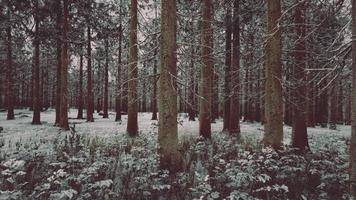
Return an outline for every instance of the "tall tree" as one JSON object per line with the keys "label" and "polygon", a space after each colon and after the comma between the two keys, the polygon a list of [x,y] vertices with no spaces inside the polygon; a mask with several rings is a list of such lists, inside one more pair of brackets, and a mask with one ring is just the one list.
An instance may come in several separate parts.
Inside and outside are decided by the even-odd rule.
{"label": "tall tree", "polygon": [[13,72],[12,43],[12,31],[11,12],[11,5],[10,0],[8,0],[7,3],[8,8],[7,11],[7,17],[8,23],[6,28],[7,38],[7,97],[7,101],[6,99],[7,105],[7,120],[12,120],[15,118],[14,115],[14,106],[13,81]]}
{"label": "tall tree", "polygon": [[231,134],[237,137],[240,137],[240,103],[239,99],[240,93],[240,83],[239,79],[240,61],[240,40],[239,7],[239,0],[235,0],[234,2],[233,17],[233,23],[232,32],[233,36],[232,53],[232,68],[230,74],[231,72],[231,88],[232,86],[231,92],[230,115],[229,130],[230,134]]}
{"label": "tall tree", "polygon": [[127,128],[127,132],[129,136],[136,136],[138,132],[138,127],[137,114],[138,110],[137,99],[137,77],[138,71],[137,66],[138,58],[138,54],[137,31],[137,25],[138,21],[137,16],[138,9],[137,0],[131,0],[130,17],[131,17],[130,24],[130,49],[129,47],[130,55],[129,71],[128,90],[128,115]]}
{"label": "tall tree", "polygon": [[211,117],[212,91],[213,69],[213,30],[211,25],[213,18],[213,2],[210,0],[203,0],[202,15],[202,45],[203,43],[202,52],[202,67],[201,72],[200,95],[199,123],[199,133],[202,137],[207,138],[211,138]]}
{"label": "tall tree", "polygon": [[122,24],[122,14],[121,16],[122,9],[122,5],[121,0],[120,1],[119,20],[119,36],[118,41],[119,45],[118,50],[118,59],[117,70],[117,74],[116,81],[117,79],[116,85],[117,83],[116,90],[116,116],[115,121],[121,121],[121,112],[122,94],[121,78],[122,60],[122,31],[123,33]]}
{"label": "tall tree", "polygon": [[224,101],[224,115],[223,130],[225,131],[229,130],[230,124],[230,108],[231,96],[230,98],[231,82],[230,84],[231,77],[230,73],[231,69],[231,56],[232,48],[231,50],[232,33],[231,8],[231,4],[229,0],[227,0],[226,3],[226,7],[225,36],[225,70]]}
{"label": "tall tree", "polygon": [[[157,42],[158,38],[156,35],[154,42],[155,49],[154,50],[154,58],[153,75],[153,79],[152,77],[153,83],[152,82],[153,87],[152,104],[152,116],[151,120],[156,120],[158,119],[157,114],[157,80],[158,82],[157,73],[157,55],[158,51]],[[155,9],[154,7],[155,13],[155,23],[154,21],[155,28],[158,27],[158,21],[157,23],[158,17],[158,11],[156,1],[154,1],[155,3]]]}
{"label": "tall tree", "polygon": [[[351,132],[350,155],[350,167],[351,171],[350,176],[350,192],[352,199],[356,199],[356,40],[352,40],[352,89],[351,106],[352,104],[351,117],[351,126],[352,134]],[[356,35],[356,0],[352,0],[352,36],[355,37]]]}
{"label": "tall tree", "polygon": [[92,71],[92,66],[91,59],[92,61],[91,54],[91,33],[90,14],[91,0],[87,0],[87,25],[87,121],[90,122],[94,122],[94,116],[93,118],[94,108],[94,99],[93,90]]}
{"label": "tall tree", "polygon": [[32,124],[41,124],[40,117],[41,112],[40,97],[40,48],[39,27],[39,0],[35,0],[34,5],[34,16],[35,30],[33,43],[34,49],[34,53],[33,74],[33,78],[32,76],[33,82],[33,117]]}
{"label": "tall tree", "polygon": [[59,126],[65,130],[69,130],[68,117],[68,86],[68,48],[69,44],[68,40],[69,18],[69,9],[68,0],[63,0],[63,11],[62,40],[63,38],[62,45],[62,51],[61,56],[62,56],[61,77],[61,93],[60,91],[61,96],[60,105],[60,117]]}
{"label": "tall tree", "polygon": [[105,58],[104,75],[104,97],[103,114],[103,118],[107,118],[109,117],[108,112],[108,105],[109,91],[108,93],[109,84],[108,80],[109,78],[108,74],[109,62],[109,43],[108,38],[105,38]]}
{"label": "tall tree", "polygon": [[152,105],[152,116],[151,120],[157,120],[157,79],[157,59],[156,57],[157,53],[157,49],[156,48],[154,54],[155,54],[153,70],[153,88]]}
{"label": "tall tree", "polygon": [[160,69],[159,90],[159,123],[158,136],[160,159],[160,167],[174,172],[178,171],[181,167],[180,155],[178,151],[178,138],[177,115],[177,89],[176,76],[177,72],[176,41],[176,4],[175,0],[161,0],[161,42],[160,46],[161,50],[160,52],[161,62]]}
{"label": "tall tree", "polygon": [[189,74],[190,72],[189,94],[189,98],[188,96],[189,102],[188,111],[189,117],[189,121],[195,121],[195,116],[196,114],[195,109],[196,111],[195,104],[195,64],[194,66],[195,60],[195,51],[194,44],[195,40],[194,31],[194,19],[191,19],[190,26],[191,30],[190,30],[193,37],[192,40],[193,38],[191,45],[190,44],[191,51],[190,65],[190,69]]}
{"label": "tall tree", "polygon": [[265,117],[266,122],[264,126],[265,128],[265,132],[263,140],[263,143],[268,146],[269,145],[275,148],[279,148],[282,146],[283,134],[283,111],[282,90],[281,81],[282,77],[281,70],[282,72],[281,53],[282,53],[281,46],[281,31],[279,26],[279,22],[281,15],[281,5],[280,0],[267,0],[267,36],[268,34],[265,56],[266,60],[266,64],[265,105]]}
{"label": "tall tree", "polygon": [[305,72],[306,66],[306,46],[305,41],[306,29],[305,20],[306,6],[304,1],[295,0],[297,5],[295,8],[294,16],[295,24],[295,31],[297,39],[295,43],[294,52],[295,63],[293,73],[293,79],[295,83],[294,91],[293,92],[294,102],[292,122],[292,146],[297,148],[304,149],[308,147],[307,129],[306,122],[306,94],[307,96],[306,89],[306,76]]}
{"label": "tall tree", "polygon": [[78,107],[78,112],[77,119],[83,119],[83,106],[84,102],[83,97],[83,60],[82,49],[82,45],[80,48],[80,55],[79,78],[79,90]]}
{"label": "tall tree", "polygon": [[62,28],[62,14],[61,1],[57,0],[56,3],[57,8],[56,9],[56,62],[57,60],[56,67],[56,103],[55,107],[56,111],[55,126],[59,125],[60,117],[60,106],[61,94],[60,96],[61,90],[61,74],[62,58],[61,54],[62,48],[61,34]]}

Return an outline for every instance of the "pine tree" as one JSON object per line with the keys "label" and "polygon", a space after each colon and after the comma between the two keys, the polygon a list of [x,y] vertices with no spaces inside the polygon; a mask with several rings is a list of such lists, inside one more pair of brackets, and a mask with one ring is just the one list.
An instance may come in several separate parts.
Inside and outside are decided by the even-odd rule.
{"label": "pine tree", "polygon": [[211,139],[211,122],[212,92],[213,68],[213,57],[212,53],[213,47],[213,30],[211,25],[213,18],[213,2],[210,0],[203,0],[202,15],[202,45],[203,43],[202,52],[202,67],[201,71],[200,94],[200,98],[199,121],[199,134],[203,137],[207,139]]}
{"label": "pine tree", "polygon": [[282,55],[281,46],[281,32],[280,28],[278,24],[281,16],[281,7],[280,0],[267,0],[267,32],[268,36],[267,41],[265,59],[266,57],[266,62],[265,105],[265,132],[264,136],[263,141],[266,146],[271,146],[274,148],[279,148],[282,146],[283,134],[283,108],[281,79],[282,77],[281,70],[282,72],[281,53]]}
{"label": "pine tree", "polygon": [[181,166],[181,157],[178,151],[178,138],[177,115],[177,85],[176,81],[177,67],[176,47],[177,49],[176,38],[176,4],[175,0],[161,0],[161,38],[160,49],[161,47],[160,56],[161,60],[159,86],[159,123],[158,136],[160,159],[160,168],[167,169],[173,172],[180,170]]}
{"label": "pine tree", "polygon": [[138,71],[137,67],[138,57],[137,31],[137,13],[138,9],[137,0],[131,0],[130,17],[131,15],[130,26],[130,58],[129,69],[128,92],[128,115],[127,128],[127,132],[129,136],[136,136],[138,133],[138,126],[137,115],[138,111],[137,98],[137,83]]}

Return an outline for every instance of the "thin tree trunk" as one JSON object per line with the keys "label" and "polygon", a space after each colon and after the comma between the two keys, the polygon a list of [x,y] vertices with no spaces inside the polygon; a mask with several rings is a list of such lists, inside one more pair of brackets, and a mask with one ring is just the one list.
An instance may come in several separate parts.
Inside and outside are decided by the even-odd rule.
{"label": "thin tree trunk", "polygon": [[240,93],[240,80],[239,76],[240,76],[239,72],[240,68],[240,33],[239,4],[239,0],[234,1],[233,21],[232,34],[233,34],[232,55],[231,81],[231,95],[230,110],[230,114],[229,133],[234,136],[238,138],[240,137],[240,103],[239,99]]}
{"label": "thin tree trunk", "polygon": [[40,90],[39,92],[40,84],[40,49],[39,44],[40,46],[39,35],[39,21],[38,0],[36,0],[35,3],[35,11],[34,15],[35,21],[35,37],[33,42],[34,46],[34,62],[33,89],[33,117],[32,124],[41,124],[40,117],[41,108],[40,101]]}
{"label": "thin tree trunk", "polygon": [[157,53],[157,49],[155,49],[155,54],[153,70],[153,89],[152,106],[152,119],[150,120],[157,120],[157,57],[156,59]]}
{"label": "thin tree trunk", "polygon": [[[229,3],[226,7],[226,13],[225,42],[225,77],[224,94],[224,116],[223,127],[223,131],[225,131],[229,130],[230,125],[230,93],[231,87],[230,83],[231,77],[230,78],[231,64],[231,49],[232,33],[231,8],[231,4]],[[226,1],[229,2],[231,1]]]}
{"label": "thin tree trunk", "polygon": [[120,0],[120,14],[119,33],[119,42],[118,57],[117,76],[117,84],[116,88],[117,92],[116,93],[116,116],[115,121],[121,121],[121,112],[122,94],[121,77],[122,59],[122,33],[121,10],[122,5]]}
{"label": "thin tree trunk", "polygon": [[109,86],[108,81],[109,77],[108,76],[109,55],[108,53],[109,49],[109,44],[108,39],[105,39],[105,59],[104,76],[104,97],[103,114],[103,118],[109,118],[108,111],[108,101],[109,95],[108,88]]}
{"label": "thin tree trunk", "polygon": [[129,69],[128,92],[128,115],[127,128],[127,132],[129,136],[136,136],[138,133],[138,126],[137,115],[138,111],[137,98],[137,81],[138,73],[137,64],[138,60],[137,33],[137,13],[138,9],[137,0],[131,0],[130,17],[131,15],[130,26],[130,58]]}
{"label": "thin tree trunk", "polygon": [[199,126],[199,134],[203,137],[207,139],[211,139],[211,116],[212,94],[213,67],[213,57],[212,53],[213,45],[213,30],[211,25],[213,18],[213,2],[210,0],[203,0],[202,17],[203,15],[202,26],[202,45],[203,43],[202,52],[202,59],[203,63],[201,73],[200,97]]}
{"label": "thin tree trunk", "polygon": [[293,92],[294,102],[292,122],[292,146],[296,148],[304,149],[309,147],[308,142],[306,120],[306,91],[307,89],[305,84],[306,80],[306,76],[305,72],[306,66],[306,53],[305,36],[306,32],[305,25],[305,14],[306,12],[305,7],[305,3],[298,0],[296,0],[296,4],[298,4],[295,9],[295,17],[294,15],[295,23],[295,30],[297,37],[294,54],[295,59],[295,63],[293,75],[294,76],[293,80],[297,83]]}
{"label": "thin tree trunk", "polygon": [[[93,118],[94,108],[94,99],[92,81],[92,73],[91,54],[91,38],[90,21],[91,20],[87,19],[87,43],[87,122],[94,122],[94,116]],[[90,12],[90,0],[88,0],[88,12]]]}
{"label": "thin tree trunk", "polygon": [[[84,105],[83,100],[83,56],[81,52],[80,57],[80,61],[79,78],[79,91],[78,108],[78,113],[77,118],[79,119],[83,119],[83,103]],[[81,49],[82,52],[82,47],[80,47]]]}
{"label": "thin tree trunk", "polygon": [[191,48],[190,69],[189,74],[190,72],[190,78],[188,100],[189,103],[188,108],[189,121],[195,121],[195,115],[196,117],[195,109],[196,111],[195,104],[195,64],[194,66],[195,59],[194,61],[195,55],[194,57],[195,52],[194,45],[195,41],[194,30],[194,19],[191,20],[190,25],[192,36],[192,40],[190,48]]}
{"label": "thin tree trunk", "polygon": [[219,78],[217,72],[216,73],[214,69],[213,75],[212,86],[212,110],[211,112],[212,122],[215,123],[215,120],[219,118],[219,88],[218,84],[219,82]]}
{"label": "thin tree trunk", "polygon": [[337,81],[334,81],[334,85],[332,86],[331,87],[329,91],[330,91],[329,98],[329,106],[328,104],[329,110],[328,108],[329,112],[328,114],[329,116],[329,129],[334,130],[336,130],[337,118],[337,100],[336,89],[336,85]]}
{"label": "thin tree trunk", "polygon": [[281,31],[278,25],[281,15],[281,7],[280,0],[267,0],[267,34],[268,34],[266,50],[266,75],[265,108],[265,112],[266,122],[264,126],[265,128],[265,132],[263,140],[264,145],[269,146],[269,145],[275,148],[279,148],[282,146],[283,134],[283,111],[282,107],[283,103],[282,98],[282,90],[281,81],[282,77],[281,48]]}
{"label": "thin tree trunk", "polygon": [[57,65],[56,72],[57,72],[56,77],[56,102],[55,107],[56,111],[55,126],[57,126],[59,125],[60,117],[60,106],[61,94],[60,96],[61,88],[61,64],[62,66],[61,53],[62,49],[61,33],[60,35],[62,28],[61,29],[62,19],[62,14],[61,1],[58,0],[57,2],[57,6],[56,29],[56,58],[57,62],[56,65]]}
{"label": "thin tree trunk", "polygon": [[176,4],[175,0],[161,0],[161,14],[162,12],[161,21],[161,56],[160,74],[159,85],[159,120],[158,137],[160,160],[160,167],[163,169],[167,169],[174,173],[180,170],[182,166],[181,161],[181,156],[178,150],[178,138],[177,115],[177,89],[176,76],[177,72],[176,41]]}
{"label": "thin tree trunk", "polygon": [[13,82],[13,73],[12,54],[12,31],[11,14],[11,10],[10,0],[8,0],[8,7],[7,14],[8,20],[7,31],[7,97],[7,101],[6,99],[7,105],[7,120],[12,120],[15,118],[14,115],[14,105]]}
{"label": "thin tree trunk", "polygon": [[63,27],[62,38],[63,38],[62,45],[63,43],[62,50],[62,55],[61,80],[61,90],[60,111],[60,118],[59,125],[62,129],[69,130],[68,117],[68,87],[67,89],[68,81],[68,48],[69,44],[68,40],[69,16],[69,9],[68,0],[63,0]]}

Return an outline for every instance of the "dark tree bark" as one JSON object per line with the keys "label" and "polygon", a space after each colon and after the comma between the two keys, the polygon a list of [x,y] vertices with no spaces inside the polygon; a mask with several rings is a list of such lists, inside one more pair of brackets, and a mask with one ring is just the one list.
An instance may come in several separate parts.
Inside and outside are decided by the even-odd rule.
{"label": "dark tree bark", "polygon": [[158,137],[160,160],[160,167],[163,169],[167,169],[174,173],[180,170],[182,166],[181,160],[181,156],[178,150],[178,138],[177,115],[177,89],[176,76],[177,72],[176,41],[176,4],[175,0],[161,0],[161,45],[160,57],[161,59],[160,71],[159,88],[159,120]]}
{"label": "dark tree bark", "polygon": [[264,126],[265,128],[265,132],[263,140],[264,145],[268,146],[272,146],[274,148],[279,148],[282,146],[283,134],[283,111],[282,107],[283,103],[282,98],[282,88],[280,80],[283,78],[281,73],[282,69],[281,56],[282,51],[281,40],[281,31],[278,25],[279,20],[281,16],[281,7],[280,0],[267,0],[267,33],[268,35],[266,49],[266,74],[265,109],[265,114],[266,122]]}
{"label": "dark tree bark", "polygon": [[[80,61],[79,78],[79,90],[78,107],[78,112],[77,119],[83,119],[83,109],[84,105],[83,98],[83,56],[81,52],[80,55]],[[81,46],[81,50],[82,52],[82,48]]]}
{"label": "dark tree bark", "polygon": [[129,136],[136,136],[138,133],[138,126],[137,115],[138,111],[137,98],[137,79],[138,75],[137,63],[138,59],[137,28],[137,13],[138,9],[137,0],[131,0],[130,17],[131,15],[130,26],[130,60],[129,69],[128,92],[128,115],[127,128],[127,132]]}
{"label": "dark tree bark", "polygon": [[[230,83],[231,77],[230,78],[231,64],[231,48],[232,34],[231,7],[230,2],[226,7],[226,13],[225,42],[225,68],[224,97],[224,116],[223,127],[223,131],[227,131],[229,129],[230,125],[230,94],[231,87]],[[226,1],[229,2],[231,1]]]}
{"label": "dark tree bark", "polygon": [[56,25],[56,61],[57,59],[56,68],[56,103],[55,107],[56,111],[55,126],[57,126],[59,125],[60,117],[60,102],[61,98],[60,94],[61,90],[61,67],[62,63],[61,54],[62,48],[61,33],[62,27],[61,29],[62,19],[62,14],[61,1],[58,0],[57,2]]}
{"label": "dark tree bark", "polygon": [[151,120],[157,120],[157,79],[157,57],[156,59],[157,53],[157,49],[155,49],[155,54],[153,70],[153,88],[152,105],[152,116]]}
{"label": "dark tree bark", "polygon": [[[284,123],[289,126],[292,126],[292,120],[293,122],[292,116],[293,118],[292,103],[292,99],[293,93],[291,88],[287,88],[286,91],[284,106]],[[292,82],[291,74],[293,73],[292,69],[287,68],[286,71],[286,82]]]}
{"label": "dark tree bark", "polygon": [[[350,194],[352,198],[352,199],[356,199],[356,40],[353,40],[352,43],[352,93],[351,102],[352,106],[351,117],[352,124],[351,129],[352,130],[350,142]],[[352,0],[352,36],[355,37],[356,35],[356,0]]]}
{"label": "dark tree bark", "polygon": [[[97,61],[97,77],[95,82],[95,68],[94,71],[94,81],[96,88],[94,90],[97,97],[96,104],[96,112],[99,114],[102,108],[102,99],[103,95],[102,90],[102,80],[103,82],[101,71],[101,58],[98,58]],[[95,66],[94,63],[93,66]]]}
{"label": "dark tree bark", "polygon": [[297,36],[297,40],[295,44],[295,48],[294,53],[295,63],[293,75],[293,79],[295,82],[295,88],[293,92],[294,102],[293,112],[292,135],[292,146],[303,150],[309,147],[308,142],[306,120],[306,89],[306,76],[305,72],[306,66],[306,53],[305,34],[306,36],[305,21],[306,8],[304,2],[299,2],[299,0],[295,0],[297,5],[295,8],[294,18],[295,22],[295,32]]}
{"label": "dark tree bark", "polygon": [[32,124],[41,124],[40,117],[41,108],[40,101],[40,51],[39,30],[39,16],[38,0],[36,0],[35,3],[34,19],[35,27],[35,36],[33,41],[34,49],[34,54],[33,73],[34,71],[33,78],[33,117]]}
{"label": "dark tree bark", "polygon": [[109,48],[109,43],[108,39],[105,39],[105,59],[104,76],[104,95],[103,112],[103,118],[109,118],[108,111],[108,102],[109,94],[108,89],[109,85],[108,81],[109,77],[108,77],[109,53],[108,54]]}
{"label": "dark tree bark", "polygon": [[[91,27],[89,19],[89,16],[87,19],[87,63],[87,122],[94,122],[94,116],[93,118],[94,108],[94,99],[92,81],[92,73],[91,54]],[[90,13],[90,0],[88,0],[88,13]]]}
{"label": "dark tree bark", "polygon": [[15,118],[14,115],[14,106],[13,81],[13,70],[12,51],[12,32],[11,13],[11,7],[10,0],[8,0],[8,8],[7,12],[8,22],[6,29],[7,37],[7,83],[7,96],[6,94],[7,101],[6,99],[7,105],[7,120],[12,120]]}
{"label": "dark tree bark", "polygon": [[119,33],[119,38],[118,59],[117,74],[116,99],[116,116],[115,121],[121,121],[121,113],[122,95],[121,77],[122,61],[122,31],[121,12],[121,6],[122,8],[121,0],[120,1],[120,14]]}
{"label": "dark tree bark", "polygon": [[213,30],[211,25],[213,18],[213,2],[210,0],[203,0],[202,15],[203,18],[202,23],[202,45],[203,43],[202,52],[202,57],[203,63],[201,71],[200,99],[199,120],[199,135],[207,139],[211,139],[211,116],[212,94],[212,90],[213,68],[213,57],[212,53],[213,47]]}
{"label": "dark tree bark", "polygon": [[61,87],[60,114],[60,118],[59,125],[62,129],[69,130],[68,117],[68,87],[67,89],[68,81],[68,52],[69,44],[68,39],[69,17],[69,9],[68,0],[63,0],[63,16],[62,37],[62,53],[61,80]]}
{"label": "dark tree bark", "polygon": [[240,68],[240,29],[239,6],[240,0],[234,0],[233,19],[233,23],[232,32],[233,36],[232,47],[232,57],[231,80],[231,95],[230,110],[230,114],[229,133],[235,137],[240,138],[240,103],[239,99],[240,93],[240,80],[239,76],[240,76],[239,72]]}

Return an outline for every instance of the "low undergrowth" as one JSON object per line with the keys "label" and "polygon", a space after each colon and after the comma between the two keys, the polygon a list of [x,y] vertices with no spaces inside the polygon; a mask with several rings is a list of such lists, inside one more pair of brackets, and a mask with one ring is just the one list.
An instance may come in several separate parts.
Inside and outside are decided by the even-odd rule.
{"label": "low undergrowth", "polygon": [[[183,172],[172,174],[158,168],[157,141],[157,133],[153,131],[139,134],[135,139],[122,135],[117,135],[106,139],[98,137],[89,138],[82,134],[77,134],[74,129],[69,133],[60,133],[55,141],[44,141],[40,144],[34,144],[29,141],[17,145],[17,151],[13,154],[0,157],[0,199],[160,199],[311,199],[348,199],[348,163],[346,139],[331,137],[332,143],[327,142],[316,146],[312,143],[315,151],[302,154],[286,146],[283,151],[277,152],[270,148],[262,148],[256,139],[246,137],[241,141],[222,133],[215,133],[211,141],[205,141],[201,138],[193,138],[189,136],[181,137],[180,150],[184,159]],[[46,144],[50,149],[43,148]]]}

